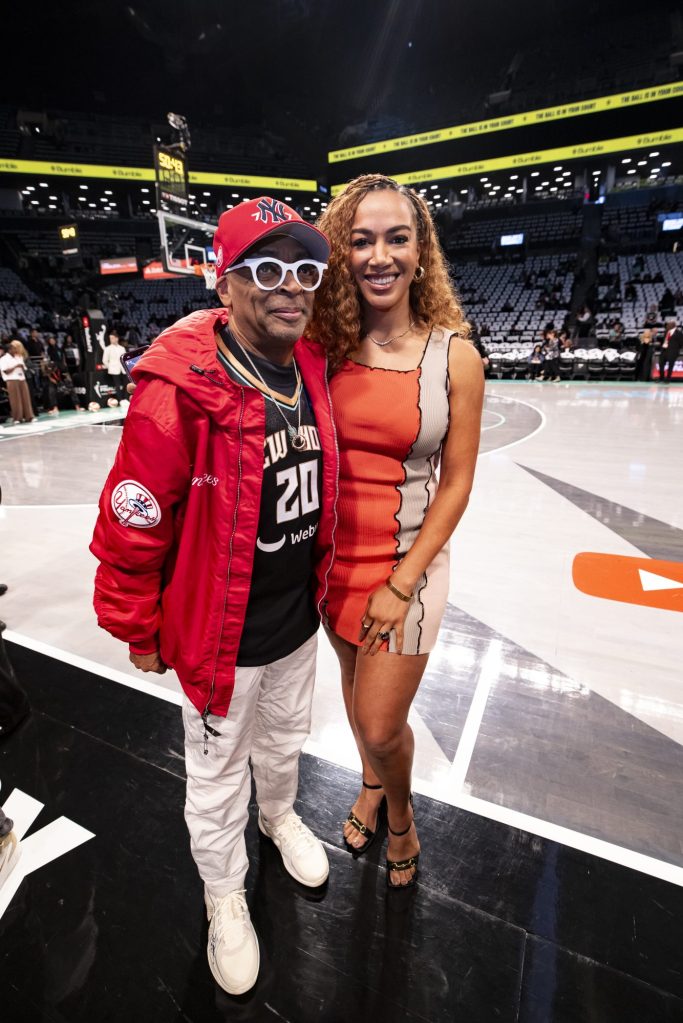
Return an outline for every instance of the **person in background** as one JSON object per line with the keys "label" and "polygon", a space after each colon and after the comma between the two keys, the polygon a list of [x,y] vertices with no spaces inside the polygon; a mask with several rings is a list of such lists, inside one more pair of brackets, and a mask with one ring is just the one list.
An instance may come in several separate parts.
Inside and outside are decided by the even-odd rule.
{"label": "person in background", "polygon": [[654,335],[652,328],[645,328],[642,332],[639,338],[636,362],[636,369],[635,376],[638,381],[650,381],[652,374],[652,366]]}
{"label": "person in background", "polygon": [[36,421],[36,417],[32,406],[30,393],[26,381],[26,365],[25,358],[22,354],[25,350],[22,344],[16,340],[12,340],[8,346],[8,350],[0,359],[0,372],[7,388],[10,404],[11,414],[14,425]]}
{"label": "person in background", "polygon": [[592,313],[588,306],[584,305],[579,312],[576,319],[577,327],[577,338],[582,339],[588,337],[590,333],[593,322],[593,318]]}
{"label": "person in background", "polygon": [[471,342],[479,354],[482,360],[482,365],[484,370],[485,376],[488,376],[490,363],[487,350],[483,344],[482,340],[475,322],[473,320],[470,326],[470,338]]}
{"label": "person in background", "polygon": [[107,379],[114,392],[114,396],[119,401],[124,394],[125,372],[121,363],[121,359],[125,353],[125,349],[121,343],[117,331],[112,331],[109,336],[109,344],[105,347],[102,358],[102,363],[107,373]]}
{"label": "person in background", "polygon": [[667,323],[667,328],[659,355],[659,381],[667,384],[671,382],[675,364],[679,357],[683,343],[683,330],[677,324],[677,320],[673,319]]}
{"label": "person in background", "polygon": [[542,350],[542,346],[537,343],[528,358],[528,363],[529,367],[528,374],[530,380],[536,380],[537,376],[543,371],[544,357]]}
{"label": "person in background", "polygon": [[560,351],[557,333],[554,329],[547,332],[545,344],[543,347],[544,361],[544,376],[547,381],[557,382],[560,380],[559,371],[559,363]]}

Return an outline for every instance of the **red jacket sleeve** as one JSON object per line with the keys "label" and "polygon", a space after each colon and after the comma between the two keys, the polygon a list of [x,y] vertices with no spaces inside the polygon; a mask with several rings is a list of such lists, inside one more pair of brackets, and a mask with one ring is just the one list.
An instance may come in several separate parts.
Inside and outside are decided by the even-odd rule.
{"label": "red jacket sleeve", "polygon": [[177,507],[186,497],[191,480],[191,461],[181,420],[177,413],[177,391],[172,385],[156,380],[143,385],[131,404],[116,457],[99,502],[99,513],[90,550],[100,563],[96,572],[94,605],[99,625],[114,636],[128,643],[132,653],[152,653],[158,649],[158,636],[165,561],[174,542],[174,520]]}

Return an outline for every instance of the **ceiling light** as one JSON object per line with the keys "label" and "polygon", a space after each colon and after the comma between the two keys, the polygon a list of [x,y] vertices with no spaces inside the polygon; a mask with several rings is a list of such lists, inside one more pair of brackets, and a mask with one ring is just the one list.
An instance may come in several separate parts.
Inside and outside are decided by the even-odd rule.
{"label": "ceiling light", "polygon": [[632,162],[632,159],[630,158],[625,158],[621,160],[622,164],[626,164]]}
{"label": "ceiling light", "polygon": [[440,208],[444,205],[443,204],[442,202],[438,202],[434,205],[436,205],[436,208]]}
{"label": "ceiling light", "polygon": [[547,186],[550,184],[549,181],[544,181],[540,183],[543,186]]}
{"label": "ceiling light", "polygon": [[148,200],[143,200],[142,203],[144,205],[150,205],[150,201]]}
{"label": "ceiling light", "polygon": [[90,203],[88,204],[90,208],[96,208],[96,203]]}
{"label": "ceiling light", "polygon": [[627,172],[627,174],[631,175],[632,174],[636,174],[636,170],[634,169],[629,169]]}
{"label": "ceiling light", "polygon": [[531,177],[535,177],[539,176],[540,172],[536,171],[532,172],[531,171]]}
{"label": "ceiling light", "polygon": [[57,208],[55,204],[50,204],[49,207],[49,209],[55,209]]}
{"label": "ceiling light", "polygon": [[39,204],[38,200],[32,200],[31,203],[33,205],[39,205]]}
{"label": "ceiling light", "polygon": [[659,168],[653,168],[652,172],[653,174],[657,174],[660,173],[661,169],[661,168],[657,167]]}
{"label": "ceiling light", "polygon": [[52,201],[57,201],[58,196],[54,196],[50,195],[49,198]]}
{"label": "ceiling light", "polygon": [[558,191],[557,186],[552,186],[550,189],[551,192],[555,192]]}
{"label": "ceiling light", "polygon": [[658,151],[654,151],[649,154],[650,157],[653,158],[659,156],[659,152]]}
{"label": "ceiling light", "polygon": [[432,197],[435,199],[439,199],[441,198],[440,194],[436,194]]}
{"label": "ceiling light", "polygon": [[142,194],[143,193],[149,193],[149,188],[143,187],[141,189]]}
{"label": "ceiling light", "polygon": [[40,187],[44,187],[46,188],[48,187],[48,183],[44,182],[40,182],[42,183],[39,183]]}
{"label": "ceiling light", "polygon": [[304,210],[306,211],[310,211],[310,207],[308,206],[304,206]]}
{"label": "ceiling light", "polygon": [[592,172],[593,176],[599,176],[601,172],[600,170],[593,170]]}
{"label": "ceiling light", "polygon": [[35,191],[35,187],[33,186],[27,186],[26,189],[27,192],[30,192]]}
{"label": "ceiling light", "polygon": [[110,196],[114,193],[110,190],[104,190],[104,194]]}
{"label": "ceiling light", "polygon": [[461,189],[460,194],[465,195],[469,194],[468,193],[468,189]]}
{"label": "ceiling light", "polygon": [[638,161],[638,166],[642,166],[646,165],[647,161],[645,160],[640,160],[642,161]]}
{"label": "ceiling light", "polygon": [[78,187],[82,190],[86,190],[88,189],[88,185],[86,184],[82,184]]}
{"label": "ceiling light", "polygon": [[552,168],[555,171],[561,171],[563,166],[559,165]]}
{"label": "ceiling light", "polygon": [[239,195],[236,193],[232,193],[231,196],[233,198],[239,198]]}
{"label": "ceiling light", "polygon": [[515,174],[510,176],[510,180],[513,181],[518,180],[518,175]]}
{"label": "ceiling light", "polygon": [[200,203],[200,207],[203,208],[207,208],[207,203]]}
{"label": "ceiling light", "polygon": [[484,177],[480,178],[481,183],[482,182],[488,182],[488,177]]}
{"label": "ceiling light", "polygon": [[439,186],[435,184],[433,184],[429,187],[433,190],[437,188]]}
{"label": "ceiling light", "polygon": [[542,186],[535,186],[535,191],[540,191],[542,190]]}
{"label": "ceiling light", "polygon": [[667,161],[662,163],[662,167],[667,167],[671,166],[671,161]]}
{"label": "ceiling light", "polygon": [[206,191],[202,193],[204,197],[209,197],[211,193],[208,191]]}
{"label": "ceiling light", "polygon": [[519,194],[523,193],[523,188],[517,188],[516,191],[517,194]]}
{"label": "ceiling light", "polygon": [[320,203],[321,200],[317,197],[314,197],[313,200],[313,202]]}
{"label": "ceiling light", "polygon": [[571,182],[567,181],[564,181],[563,183],[563,187],[571,187]]}

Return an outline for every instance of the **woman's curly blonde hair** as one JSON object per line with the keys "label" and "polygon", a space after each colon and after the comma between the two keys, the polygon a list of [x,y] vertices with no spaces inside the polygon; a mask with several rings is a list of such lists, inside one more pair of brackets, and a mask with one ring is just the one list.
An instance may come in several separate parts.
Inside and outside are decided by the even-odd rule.
{"label": "woman's curly blonde hair", "polygon": [[367,174],[355,178],[328,206],[317,225],[329,238],[331,249],[327,270],[315,295],[313,315],[306,332],[307,336],[322,343],[327,352],[331,369],[337,369],[344,359],[357,348],[364,333],[360,294],[350,267],[351,232],[358,205],[372,191],[391,190],[403,195],[410,203],[415,221],[420,260],[425,272],[421,280],[412,282],[409,295],[411,311],[415,319],[430,328],[437,324],[456,331],[467,339],[470,330],[449,274],[446,261],[427,204],[416,192],[383,175]]}

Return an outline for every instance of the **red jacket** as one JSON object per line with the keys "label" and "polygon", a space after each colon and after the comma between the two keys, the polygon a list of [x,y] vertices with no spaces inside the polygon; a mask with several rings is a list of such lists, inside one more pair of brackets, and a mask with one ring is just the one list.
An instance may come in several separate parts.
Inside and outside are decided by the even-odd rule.
{"label": "red jacket", "polygon": [[[260,392],[234,383],[216,360],[215,332],[229,318],[225,309],[196,311],[163,332],[133,370],[136,386],[115,460],[102,494],[91,550],[100,563],[96,575],[94,604],[100,626],[141,654],[159,650],[164,663],[174,668],[189,699],[200,712],[226,715],[234,684],[235,664],[247,606],[258,525],[264,454],[265,424],[264,400]],[[322,606],[333,552],[338,458],[324,354],[318,344],[300,338],[295,348],[297,362],[314,411],[323,453],[322,505],[317,540],[318,608]]]}

